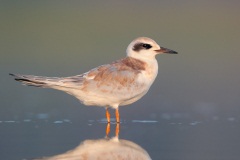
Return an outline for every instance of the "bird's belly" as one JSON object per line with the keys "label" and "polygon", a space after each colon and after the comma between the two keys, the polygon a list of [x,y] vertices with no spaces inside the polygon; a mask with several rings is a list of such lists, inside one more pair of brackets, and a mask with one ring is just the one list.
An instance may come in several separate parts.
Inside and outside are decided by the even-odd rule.
{"label": "bird's belly", "polygon": [[125,100],[121,103],[120,104],[119,106],[122,106],[134,103],[135,102],[144,96],[147,92],[144,92],[140,94],[130,98],[131,99],[127,99]]}
{"label": "bird's belly", "polygon": [[121,106],[130,104],[138,100],[144,95],[146,94],[149,88],[148,86],[149,85],[136,83],[126,87],[120,86],[113,86],[115,87],[108,86],[104,86],[104,85],[94,89],[94,90],[90,89],[87,93],[76,96],[79,99],[86,105],[102,106],[103,107],[109,106],[113,107],[116,106]]}

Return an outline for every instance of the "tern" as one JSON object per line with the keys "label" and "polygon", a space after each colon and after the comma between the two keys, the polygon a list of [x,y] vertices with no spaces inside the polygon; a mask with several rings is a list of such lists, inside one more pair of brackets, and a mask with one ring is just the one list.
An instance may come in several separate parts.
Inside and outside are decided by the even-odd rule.
{"label": "tern", "polygon": [[145,37],[139,37],[132,41],[128,46],[126,52],[127,53],[126,57],[108,64],[102,65],[82,74],[68,77],[47,77],[30,75],[10,74],[18,81],[25,85],[46,88],[51,88],[63,91],[78,98],[84,105],[91,106],[98,106],[106,108],[106,114],[107,122],[110,123],[110,114],[107,108],[115,108],[116,122],[120,123],[119,106],[129,105],[143,97],[146,94],[153,83],[158,73],[158,64],[155,56],[159,54],[177,54],[177,52],[160,46],[152,39]]}

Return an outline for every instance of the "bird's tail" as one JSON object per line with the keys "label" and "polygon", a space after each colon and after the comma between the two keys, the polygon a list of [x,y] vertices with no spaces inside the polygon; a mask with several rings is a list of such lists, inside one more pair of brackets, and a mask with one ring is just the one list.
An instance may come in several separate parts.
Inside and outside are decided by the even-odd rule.
{"label": "bird's tail", "polygon": [[61,82],[61,79],[63,78],[53,77],[46,77],[38,76],[28,75],[12,74],[8,74],[14,77],[16,81],[22,82],[22,84],[30,86],[40,87],[47,88],[54,88],[54,86],[59,86]]}
{"label": "bird's tail", "polygon": [[22,84],[30,86],[40,87],[45,88],[52,88],[68,92],[73,89],[73,90],[77,89],[81,89],[83,82],[83,75],[78,75],[70,77],[48,77],[29,75],[12,74],[8,74],[14,77],[16,81],[22,82]]}

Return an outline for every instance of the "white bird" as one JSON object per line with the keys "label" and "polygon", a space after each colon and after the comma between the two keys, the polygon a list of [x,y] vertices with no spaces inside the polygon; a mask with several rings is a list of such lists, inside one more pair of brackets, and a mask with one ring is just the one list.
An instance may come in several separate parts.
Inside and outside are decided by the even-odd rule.
{"label": "white bird", "polygon": [[106,108],[106,115],[108,123],[110,122],[110,115],[108,109],[110,107],[116,109],[116,120],[118,124],[120,121],[118,107],[130,104],[138,100],[146,94],[154,81],[158,73],[158,65],[157,61],[155,57],[157,54],[166,53],[177,54],[177,52],[160,46],[153,40],[149,38],[145,37],[139,37],[132,41],[127,48],[127,56],[124,58],[113,62],[109,64],[102,65],[91,70],[85,73],[79,75],[68,77],[45,77],[29,75],[11,74],[10,75],[14,76],[16,80],[21,82],[26,85],[47,88],[51,88],[59,90],[64,91],[74,96],[82,102],[83,104],[91,106],[100,106]]}

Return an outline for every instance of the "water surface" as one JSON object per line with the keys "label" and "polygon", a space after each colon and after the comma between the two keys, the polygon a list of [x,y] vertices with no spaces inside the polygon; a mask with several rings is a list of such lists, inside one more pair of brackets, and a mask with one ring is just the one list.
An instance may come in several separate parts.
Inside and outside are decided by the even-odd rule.
{"label": "water surface", "polygon": [[[60,77],[77,75],[100,65],[109,63],[125,56],[126,47],[135,37],[146,36],[154,39],[162,46],[178,51],[179,55],[160,55],[156,57],[159,63],[159,74],[150,90],[142,99],[131,105],[120,108],[121,118],[119,140],[126,140],[139,146],[148,153],[153,160],[223,160],[240,159],[239,124],[240,116],[240,76],[239,72],[240,46],[240,20],[240,2],[233,0],[225,1],[221,0],[215,1],[202,0],[197,2],[185,0],[179,1],[142,1],[137,3],[129,1],[102,1],[96,2],[84,1],[17,1],[0,1],[0,143],[0,159],[13,160],[34,159],[62,154],[77,147],[83,142],[90,140],[95,141],[106,137],[106,124],[104,120],[105,109],[97,107],[86,107],[74,98],[60,91],[30,87],[25,87],[16,82],[7,74],[14,73]],[[114,137],[116,124],[112,123],[109,138]]]}
{"label": "water surface", "polygon": [[[239,134],[239,119],[230,116],[228,119],[217,119],[213,117],[213,119],[205,121],[197,121],[189,119],[172,119],[170,120],[162,119],[154,121],[152,120],[138,120],[122,121],[120,127],[119,140],[126,140],[140,147],[153,159],[167,159],[188,160],[192,159],[196,160],[221,159],[236,159],[240,156],[239,149],[240,145]],[[77,148],[82,142],[103,140],[106,139],[106,130],[107,124],[104,119],[96,120],[90,120],[83,122],[72,121],[68,119],[56,120],[52,120],[46,119],[42,120],[38,120],[24,119],[26,120],[14,121],[1,121],[0,125],[1,131],[1,152],[0,150],[1,159],[31,159],[55,156]],[[111,126],[111,131],[107,137],[110,138],[115,137],[116,124],[112,123]],[[65,157],[70,156],[66,159],[71,159],[71,155],[66,155]],[[90,148],[89,152],[94,152]]]}

